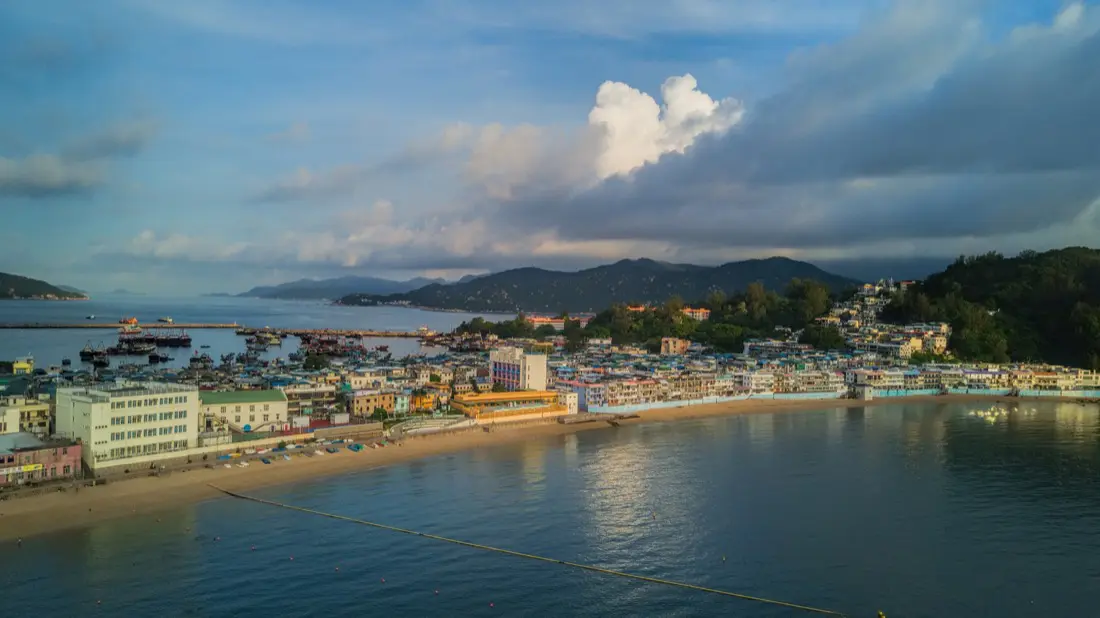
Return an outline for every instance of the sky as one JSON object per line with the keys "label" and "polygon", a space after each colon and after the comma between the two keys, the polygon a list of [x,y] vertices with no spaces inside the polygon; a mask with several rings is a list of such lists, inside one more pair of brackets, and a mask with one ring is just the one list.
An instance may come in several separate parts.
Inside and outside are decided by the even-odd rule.
{"label": "sky", "polygon": [[420,275],[451,278],[527,265],[569,270],[630,258],[710,264],[777,254],[833,266],[871,261],[944,260],[963,254],[1097,244],[1100,216],[1100,5],[1050,0],[564,0],[552,3],[487,0],[191,0],[171,3],[158,0],[10,0],[0,10],[0,270],[97,291],[123,288],[153,293],[239,292],[256,285],[353,274],[405,279]]}

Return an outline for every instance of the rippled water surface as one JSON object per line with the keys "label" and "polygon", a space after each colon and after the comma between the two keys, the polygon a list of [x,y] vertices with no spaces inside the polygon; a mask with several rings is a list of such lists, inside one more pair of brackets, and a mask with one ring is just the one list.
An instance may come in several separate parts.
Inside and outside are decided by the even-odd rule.
{"label": "rippled water surface", "polygon": [[[962,405],[904,405],[746,416],[611,428],[456,454],[304,484],[259,490],[257,496],[551,557],[844,611],[851,616],[872,616],[881,608],[892,618],[967,616],[1093,616],[1100,593],[1100,428],[1096,406],[1020,403],[1009,415],[990,421]],[[569,569],[231,499],[220,499],[145,518],[121,521],[0,546],[3,614],[17,616],[750,616],[796,616],[797,611]]]}

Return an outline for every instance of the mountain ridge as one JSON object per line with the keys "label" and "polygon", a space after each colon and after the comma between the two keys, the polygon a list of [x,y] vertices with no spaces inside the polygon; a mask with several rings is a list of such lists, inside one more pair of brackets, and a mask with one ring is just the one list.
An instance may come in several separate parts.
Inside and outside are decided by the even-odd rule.
{"label": "mountain ridge", "polygon": [[859,281],[827,272],[811,264],[781,257],[774,257],[707,266],[661,262],[649,259],[624,260],[574,272],[525,267],[503,271],[455,283],[442,284],[436,283],[403,293],[391,294],[354,293],[341,298],[338,303],[348,305],[403,304],[435,309],[494,312],[583,312],[598,311],[618,302],[662,302],[675,295],[690,301],[701,300],[712,291],[719,290],[728,293],[742,290],[751,283],[759,281],[768,289],[784,289],[792,279],[811,279],[821,282],[834,291],[857,285]]}
{"label": "mountain ridge", "polygon": [[303,279],[270,286],[257,286],[235,296],[241,297],[308,300],[333,299],[356,293],[381,294],[392,294],[406,292],[435,283],[441,283],[445,280],[418,277],[403,281],[364,276],[348,275],[340,277],[323,279]]}

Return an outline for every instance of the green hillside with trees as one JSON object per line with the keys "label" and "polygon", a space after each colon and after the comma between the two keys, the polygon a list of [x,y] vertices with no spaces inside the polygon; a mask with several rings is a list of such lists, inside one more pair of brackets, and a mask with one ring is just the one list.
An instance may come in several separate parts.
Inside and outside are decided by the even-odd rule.
{"label": "green hillside with trees", "polygon": [[[843,348],[843,338],[834,328],[811,325],[814,319],[827,313],[833,300],[826,285],[815,281],[793,279],[783,294],[768,290],[759,282],[749,284],[744,292],[729,295],[716,291],[692,306],[702,306],[711,310],[710,320],[697,321],[683,315],[684,301],[677,297],[643,311],[630,311],[627,304],[615,304],[595,315],[583,329],[578,321],[567,320],[564,333],[568,349],[579,349],[588,338],[609,338],[616,344],[637,344],[653,350],[659,349],[661,337],[678,337],[701,343],[721,352],[740,352],[746,339],[771,337],[778,328],[803,329],[803,341],[824,349]],[[550,326],[535,328],[521,315],[512,321],[492,322],[477,318],[458,326],[457,333],[495,334],[503,338],[533,337],[542,338],[557,334]]]}
{"label": "green hillside with trees", "polygon": [[1041,361],[1100,370],[1100,251],[1080,246],[1039,253],[1027,250],[1010,259],[996,253],[960,258],[941,273],[933,275],[894,298],[884,313],[884,319],[900,322],[923,321],[945,321],[951,324],[953,333],[949,346],[960,359],[993,362],[1020,361]]}

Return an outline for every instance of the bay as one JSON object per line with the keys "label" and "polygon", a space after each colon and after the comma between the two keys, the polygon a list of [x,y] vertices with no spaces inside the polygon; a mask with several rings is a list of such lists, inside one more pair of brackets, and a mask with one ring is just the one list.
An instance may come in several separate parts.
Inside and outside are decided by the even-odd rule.
{"label": "bay", "polygon": [[[853,617],[872,617],[880,608],[891,618],[1093,616],[1100,589],[1100,409],[1091,405],[1020,402],[1007,417],[993,422],[972,415],[971,404],[905,404],[738,416],[607,428],[480,449],[253,492],[265,498],[520,551],[842,611]],[[137,518],[24,540],[22,548],[0,544],[0,582],[6,614],[24,616],[363,616],[744,616],[748,618],[809,615],[788,609],[591,573],[466,548],[227,498]]]}
{"label": "bay", "polygon": [[[113,323],[125,317],[136,317],[141,323],[155,323],[159,317],[171,317],[177,323],[232,323],[259,328],[348,329],[412,331],[422,326],[438,331],[447,331],[479,314],[428,311],[401,307],[355,307],[337,306],[318,301],[292,301],[228,297],[193,297],[167,298],[124,295],[107,296],[87,301],[0,301],[0,323],[82,324],[87,316],[94,315],[97,322]],[[79,365],[78,352],[87,344],[109,346],[117,341],[116,329],[74,329],[70,330],[21,329],[0,331],[0,360],[32,355],[40,367],[59,364],[65,357]],[[208,344],[209,349],[202,350],[217,359],[221,354],[243,352],[245,348],[244,338],[234,334],[233,330],[195,329],[188,331],[193,340],[193,349],[163,349],[174,360],[164,366],[179,367],[186,365],[189,356]],[[417,353],[434,354],[440,349],[423,349],[415,338],[378,338],[365,341],[369,346],[388,345],[396,357]],[[297,348],[297,339],[290,338],[282,347],[269,349],[262,357],[268,360],[285,356]],[[144,363],[144,358],[117,357],[112,364],[131,362]],[[501,319],[509,316],[493,315],[486,319]]]}

